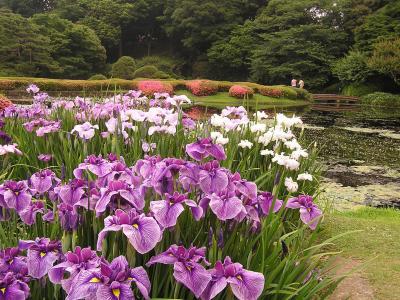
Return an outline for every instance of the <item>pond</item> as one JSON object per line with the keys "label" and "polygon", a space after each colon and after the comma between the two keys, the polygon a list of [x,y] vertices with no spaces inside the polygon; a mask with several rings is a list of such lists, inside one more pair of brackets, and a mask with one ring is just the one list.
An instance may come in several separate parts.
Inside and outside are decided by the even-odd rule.
{"label": "pond", "polygon": [[325,168],[324,179],[322,185],[322,197],[328,199],[336,208],[347,209],[363,205],[382,207],[391,206],[400,207],[400,110],[371,108],[358,106],[346,107],[315,107],[311,106],[306,110],[302,109],[296,113],[302,116],[305,127],[305,133],[304,137],[307,143],[317,142],[320,149],[320,159]]}

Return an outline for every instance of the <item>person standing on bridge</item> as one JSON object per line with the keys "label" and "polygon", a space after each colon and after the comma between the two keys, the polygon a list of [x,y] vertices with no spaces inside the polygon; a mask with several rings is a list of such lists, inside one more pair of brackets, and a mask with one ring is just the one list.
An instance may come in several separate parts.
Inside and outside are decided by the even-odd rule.
{"label": "person standing on bridge", "polygon": [[297,85],[297,80],[293,78],[291,81],[291,85],[292,87],[296,87]]}
{"label": "person standing on bridge", "polygon": [[302,89],[304,88],[304,82],[305,81],[301,80],[299,82],[299,88]]}

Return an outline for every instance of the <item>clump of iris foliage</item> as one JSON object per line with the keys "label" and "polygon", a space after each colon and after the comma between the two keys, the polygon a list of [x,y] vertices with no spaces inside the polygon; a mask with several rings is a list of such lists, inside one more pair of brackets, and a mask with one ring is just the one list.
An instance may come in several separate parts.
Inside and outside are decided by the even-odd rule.
{"label": "clump of iris foliage", "polygon": [[318,224],[323,214],[313,200],[317,193],[319,169],[315,161],[315,149],[302,148],[292,129],[302,121],[294,116],[289,118],[280,114],[271,120],[264,112],[248,113],[244,107],[228,107],[206,120],[195,121],[186,115],[183,108],[191,103],[187,97],[157,94],[147,99],[139,90],[107,99],[51,99],[32,84],[27,90],[35,98],[32,106],[12,106],[3,110],[0,153],[2,167],[0,193],[0,289],[1,299],[132,299],[137,298],[200,299],[308,299],[320,294],[336,281],[326,274],[321,263],[324,245],[316,242]]}

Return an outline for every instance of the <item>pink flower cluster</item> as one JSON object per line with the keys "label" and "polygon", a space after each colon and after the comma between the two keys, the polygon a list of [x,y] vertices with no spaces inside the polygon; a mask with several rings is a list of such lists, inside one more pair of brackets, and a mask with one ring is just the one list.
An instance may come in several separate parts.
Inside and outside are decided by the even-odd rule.
{"label": "pink flower cluster", "polygon": [[215,83],[211,81],[205,80],[194,80],[186,83],[186,86],[189,91],[194,95],[199,96],[207,96],[216,94],[218,91],[218,85]]}
{"label": "pink flower cluster", "polygon": [[254,91],[252,88],[246,86],[234,85],[229,89],[229,96],[242,99],[246,97],[249,98],[253,97]]}
{"label": "pink flower cluster", "polygon": [[153,96],[155,92],[156,93],[164,93],[173,94],[173,88],[171,84],[162,82],[161,81],[151,80],[146,80],[144,81],[140,81],[138,84],[138,88],[144,95],[149,96]]}

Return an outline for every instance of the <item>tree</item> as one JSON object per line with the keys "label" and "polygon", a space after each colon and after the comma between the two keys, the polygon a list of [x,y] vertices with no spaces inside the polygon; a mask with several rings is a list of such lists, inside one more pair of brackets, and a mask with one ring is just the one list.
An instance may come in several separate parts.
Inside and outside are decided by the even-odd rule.
{"label": "tree", "polygon": [[38,26],[41,32],[49,38],[50,44],[51,54],[53,58],[62,68],[56,72],[52,71],[44,75],[52,77],[81,78],[88,78],[91,74],[103,71],[105,65],[106,55],[105,50],[95,32],[86,26],[73,23],[67,20],[61,18],[55,14],[38,14],[32,17],[31,22]]}
{"label": "tree", "polygon": [[0,45],[0,73],[4,75],[35,76],[40,76],[46,73],[56,72],[60,70],[59,64],[55,61],[51,55],[52,51],[52,47],[49,38],[42,33],[40,27],[32,23],[27,19],[8,10],[0,9],[0,34],[2,41]]}
{"label": "tree", "polygon": [[0,8],[3,2],[3,6],[11,10],[15,13],[21,14],[22,16],[29,17],[37,13],[41,13],[45,12],[50,11],[54,8],[55,2],[57,0],[0,0]]}
{"label": "tree", "polygon": [[111,75],[115,78],[120,78],[129,80],[134,78],[134,74],[136,69],[136,65],[135,61],[132,57],[126,56],[121,56],[112,66]]}
{"label": "tree", "polygon": [[225,39],[236,25],[243,23],[246,18],[250,18],[255,16],[258,9],[265,1],[255,0],[222,0],[218,1],[210,0],[199,1],[195,0],[167,0],[162,19],[164,24],[164,28],[168,36],[181,41],[188,56],[195,57],[206,52],[213,42]]}
{"label": "tree", "polygon": [[303,78],[310,88],[320,88],[330,80],[331,74],[331,62],[344,54],[347,49],[346,41],[347,35],[339,25],[342,21],[341,15],[336,12],[332,1],[319,1],[311,0],[294,2],[290,0],[271,0],[263,11],[254,21],[254,27],[259,37],[251,56],[251,79],[255,81],[270,84],[280,84],[289,82],[292,77]]}
{"label": "tree", "polygon": [[234,80],[238,79],[243,80],[247,79],[249,74],[249,67],[251,63],[250,58],[252,51],[256,44],[257,39],[256,38],[254,24],[253,22],[247,22],[246,24],[237,26],[232,32],[228,39],[219,41],[213,44],[207,53],[209,62],[210,62],[213,73],[216,78],[223,78],[226,80]]}
{"label": "tree", "polygon": [[134,4],[128,0],[98,0],[94,1],[90,0],[61,0],[57,2],[57,11],[60,15],[62,17],[72,21],[80,23],[89,27],[94,30],[97,35],[108,52],[111,52],[117,49],[121,57],[122,54],[122,35],[123,27],[127,25],[134,16]]}
{"label": "tree", "polygon": [[374,44],[378,41],[383,38],[387,38],[396,37],[400,35],[400,1],[391,1],[391,2],[367,17],[362,25],[355,29],[355,49],[362,51],[371,52]]}
{"label": "tree", "polygon": [[368,59],[368,65],[373,69],[385,75],[389,76],[394,80],[396,84],[400,85],[400,38],[394,38],[396,39],[383,40],[375,44],[374,47],[372,56]]}
{"label": "tree", "polygon": [[347,83],[361,83],[365,81],[368,77],[372,75],[372,70],[368,67],[367,62],[367,57],[364,53],[357,51],[350,51],[346,56],[336,61],[333,65],[332,70],[333,74],[337,76],[340,81]]}

